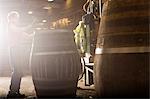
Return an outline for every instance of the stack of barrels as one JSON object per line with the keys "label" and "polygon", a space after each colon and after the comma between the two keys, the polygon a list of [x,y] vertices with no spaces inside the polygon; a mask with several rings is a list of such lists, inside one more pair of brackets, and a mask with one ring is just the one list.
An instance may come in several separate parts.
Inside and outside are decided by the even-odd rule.
{"label": "stack of barrels", "polygon": [[95,85],[96,91],[99,97],[149,97],[149,54],[150,50],[149,43],[149,0],[107,0],[104,4],[103,9],[103,13],[100,25],[98,36],[97,47],[95,53],[96,54],[95,59],[95,66],[94,73]]}

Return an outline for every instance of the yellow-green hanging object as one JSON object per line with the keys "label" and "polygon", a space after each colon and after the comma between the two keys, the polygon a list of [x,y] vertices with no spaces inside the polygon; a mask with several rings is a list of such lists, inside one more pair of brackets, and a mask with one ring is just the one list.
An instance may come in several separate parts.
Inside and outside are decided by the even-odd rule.
{"label": "yellow-green hanging object", "polygon": [[77,26],[75,30],[72,31],[75,33],[74,39],[75,37],[75,42],[80,53],[85,53],[86,51],[86,40],[85,29],[83,21],[80,21],[78,26]]}

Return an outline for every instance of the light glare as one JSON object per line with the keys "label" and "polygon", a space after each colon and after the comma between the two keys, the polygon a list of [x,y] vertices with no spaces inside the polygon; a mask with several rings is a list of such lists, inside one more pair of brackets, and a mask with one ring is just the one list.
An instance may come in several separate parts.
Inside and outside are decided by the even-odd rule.
{"label": "light glare", "polygon": [[32,11],[28,11],[28,14],[33,14],[33,12]]}
{"label": "light glare", "polygon": [[48,21],[46,20],[42,20],[43,23],[46,23]]}
{"label": "light glare", "polygon": [[48,2],[53,2],[55,0],[48,0]]}
{"label": "light glare", "polygon": [[96,48],[95,53],[96,54],[101,54],[103,50],[101,49],[103,48]]}

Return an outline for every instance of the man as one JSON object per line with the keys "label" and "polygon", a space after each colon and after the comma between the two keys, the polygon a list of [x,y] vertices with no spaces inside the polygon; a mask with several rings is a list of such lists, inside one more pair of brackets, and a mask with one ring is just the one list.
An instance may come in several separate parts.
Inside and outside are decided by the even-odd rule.
{"label": "man", "polygon": [[18,24],[20,16],[18,12],[14,11],[11,12],[7,14],[9,15],[7,16],[8,20],[8,34],[9,46],[9,50],[10,64],[13,69],[13,71],[11,79],[10,91],[9,91],[7,96],[8,98],[11,97],[18,97],[22,98],[26,96],[21,94],[20,93],[19,91],[20,87],[21,79],[23,75],[22,66],[22,65],[21,61],[25,61],[20,59],[23,57],[24,57],[23,54],[24,53],[21,46],[22,46],[22,43],[24,39],[28,38],[32,37],[31,36],[23,32],[26,30],[30,28],[31,28],[32,25],[25,27],[18,27]]}

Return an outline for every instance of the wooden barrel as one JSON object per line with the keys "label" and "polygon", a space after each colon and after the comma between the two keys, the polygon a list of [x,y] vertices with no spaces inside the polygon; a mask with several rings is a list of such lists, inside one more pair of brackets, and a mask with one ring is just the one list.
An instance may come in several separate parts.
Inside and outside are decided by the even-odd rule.
{"label": "wooden barrel", "polygon": [[37,92],[37,97],[72,97],[76,96],[77,83],[79,74],[81,67],[80,58],[78,53],[76,47],[73,36],[73,32],[68,30],[50,30],[46,31],[40,31],[35,34],[35,37],[33,43],[31,61],[32,74],[33,78],[33,82],[35,86],[36,94]]}
{"label": "wooden barrel", "polygon": [[103,13],[100,25],[98,37],[97,46],[95,52],[96,56],[95,57],[95,66],[94,73],[95,85],[96,91],[99,97],[148,97],[149,95],[149,51],[150,53],[149,40],[149,0],[107,0],[107,1],[104,5],[103,9]]}

